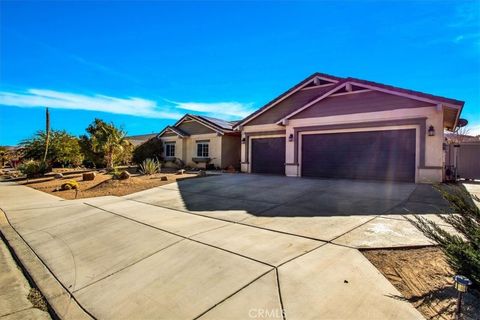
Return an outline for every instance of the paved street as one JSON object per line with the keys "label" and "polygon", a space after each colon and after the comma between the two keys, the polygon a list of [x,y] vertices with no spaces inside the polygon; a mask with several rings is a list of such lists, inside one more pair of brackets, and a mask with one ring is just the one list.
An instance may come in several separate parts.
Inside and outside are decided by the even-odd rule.
{"label": "paved street", "polygon": [[106,197],[67,201],[25,187],[5,184],[0,184],[0,207],[5,211],[10,223],[86,312],[98,319],[137,319],[152,318],[175,319],[282,319],[282,309],[287,319],[317,319],[322,317],[332,319],[419,319],[423,318],[357,249],[423,245],[431,243],[404,218],[416,211],[428,216],[446,208],[446,203],[427,185],[338,180],[322,180],[238,174],[225,175],[186,180],[122,197]]}

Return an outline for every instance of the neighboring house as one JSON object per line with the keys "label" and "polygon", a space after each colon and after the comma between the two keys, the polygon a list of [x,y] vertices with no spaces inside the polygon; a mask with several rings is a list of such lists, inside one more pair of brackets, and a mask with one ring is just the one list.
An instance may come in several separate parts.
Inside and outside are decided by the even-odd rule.
{"label": "neighboring house", "polygon": [[454,130],[465,102],[353,78],[342,78],[325,74],[315,73],[233,126],[242,132],[241,167],[244,172],[278,174],[292,176],[331,178],[388,180],[412,182],[441,182],[444,174],[444,130]]}
{"label": "neighboring house", "polygon": [[155,133],[152,134],[148,134],[131,136],[125,137],[125,139],[131,143],[132,143],[133,146],[136,147],[142,144],[148,140],[158,135]]}
{"label": "neighboring house", "polygon": [[240,132],[235,132],[232,127],[236,123],[210,117],[188,114],[184,116],[172,126],[168,126],[158,134],[158,137],[164,145],[164,158],[166,162],[166,166],[173,166],[180,160],[186,165],[190,167],[205,168],[213,166],[216,168],[224,168],[231,166],[240,169]]}

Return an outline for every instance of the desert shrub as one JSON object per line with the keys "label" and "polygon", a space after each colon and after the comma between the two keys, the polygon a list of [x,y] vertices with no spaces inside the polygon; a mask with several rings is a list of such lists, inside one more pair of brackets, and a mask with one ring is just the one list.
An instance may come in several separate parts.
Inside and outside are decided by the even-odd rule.
{"label": "desert shrub", "polygon": [[132,158],[133,162],[137,164],[141,164],[145,160],[149,158],[152,159],[162,159],[163,145],[161,141],[157,137],[153,137],[142,144],[138,146],[133,150],[133,154]]}
{"label": "desert shrub", "polygon": [[161,165],[159,161],[155,159],[147,158],[140,164],[140,171],[141,173],[147,175],[151,175],[160,172],[161,168]]}
{"label": "desert shrub", "polygon": [[109,170],[108,169],[108,174],[112,175],[112,179],[118,179],[120,175],[120,173],[121,173],[117,167],[115,167],[113,168]]}
{"label": "desert shrub", "polygon": [[48,165],[48,164],[42,161],[32,160],[27,160],[18,166],[18,170],[27,175],[28,178],[30,178],[45,174],[47,172],[51,171],[51,169]]}
{"label": "desert shrub", "polygon": [[[51,165],[56,167],[71,166],[76,166],[81,164],[84,158],[80,148],[79,139],[69,134],[65,131],[51,130],[50,135],[49,146],[46,161]],[[43,160],[45,149],[46,134],[45,131],[38,131],[34,136],[21,142],[21,146],[23,147],[23,156],[28,159],[39,160]]]}
{"label": "desert shrub", "polygon": [[69,180],[69,181],[61,185],[61,190],[70,190],[74,189],[77,190],[79,189],[79,185],[77,181],[73,180]]}
{"label": "desert shrub", "polygon": [[445,185],[437,188],[445,199],[449,201],[455,215],[438,216],[444,221],[453,226],[456,231],[464,237],[451,233],[440,227],[434,222],[417,215],[415,215],[415,220],[409,220],[429,238],[437,242],[442,250],[445,254],[449,263],[456,273],[466,276],[472,280],[474,288],[480,288],[480,210],[474,202],[471,195],[463,186],[453,185]]}

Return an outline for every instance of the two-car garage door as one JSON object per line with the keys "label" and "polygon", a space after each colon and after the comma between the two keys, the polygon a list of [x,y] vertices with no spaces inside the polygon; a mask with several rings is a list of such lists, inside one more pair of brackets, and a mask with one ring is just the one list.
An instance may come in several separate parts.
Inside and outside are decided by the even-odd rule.
{"label": "two-car garage door", "polygon": [[[415,182],[415,167],[416,133],[415,129],[406,129],[402,130],[393,130],[313,134],[301,134],[301,176],[308,177],[351,179],[382,180]],[[285,149],[286,141],[285,136],[276,138],[264,138],[252,139],[251,150],[251,172],[256,173],[285,174]]]}
{"label": "two-car garage door", "polygon": [[382,180],[406,181],[415,182],[415,162],[416,134],[415,129],[374,131],[362,132],[350,132],[326,134],[302,134],[301,157],[301,170],[302,176],[309,177],[336,178]]}

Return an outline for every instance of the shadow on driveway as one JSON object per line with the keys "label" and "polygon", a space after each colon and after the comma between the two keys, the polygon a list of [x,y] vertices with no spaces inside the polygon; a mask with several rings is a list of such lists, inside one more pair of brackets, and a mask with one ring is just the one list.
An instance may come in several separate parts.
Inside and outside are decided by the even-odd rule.
{"label": "shadow on driveway", "polygon": [[194,212],[211,211],[242,211],[256,216],[269,217],[303,217],[326,216],[375,215],[425,214],[442,213],[448,210],[448,204],[436,190],[430,185],[376,181],[314,179],[252,174],[223,174],[216,176],[211,176],[200,179],[192,179],[180,181],[175,185],[165,185],[165,189],[178,190],[181,200],[176,202],[174,192],[171,198],[160,199],[156,204],[177,209],[183,204],[185,210]]}

